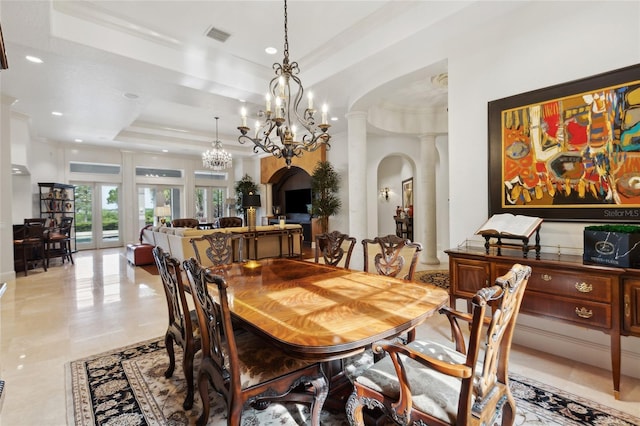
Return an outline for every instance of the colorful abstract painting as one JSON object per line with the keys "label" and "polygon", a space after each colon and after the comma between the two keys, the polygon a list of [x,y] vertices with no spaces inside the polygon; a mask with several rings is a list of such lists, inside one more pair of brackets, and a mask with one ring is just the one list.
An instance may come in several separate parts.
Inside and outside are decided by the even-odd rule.
{"label": "colorful abstract painting", "polygon": [[489,103],[490,196],[491,214],[518,209],[520,213],[561,220],[640,221],[640,65],[579,81]]}

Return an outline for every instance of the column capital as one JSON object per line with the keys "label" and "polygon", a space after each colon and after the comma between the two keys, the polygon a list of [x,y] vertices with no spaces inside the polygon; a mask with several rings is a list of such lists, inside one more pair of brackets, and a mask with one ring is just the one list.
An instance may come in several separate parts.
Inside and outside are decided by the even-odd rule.
{"label": "column capital", "polygon": [[348,120],[353,119],[364,118],[366,119],[368,115],[367,112],[363,111],[351,111],[346,114],[345,115],[345,116]]}

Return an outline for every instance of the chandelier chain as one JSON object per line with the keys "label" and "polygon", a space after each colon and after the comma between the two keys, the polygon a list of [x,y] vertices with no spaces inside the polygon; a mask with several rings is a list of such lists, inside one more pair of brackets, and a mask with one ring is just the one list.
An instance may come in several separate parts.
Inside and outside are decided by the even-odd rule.
{"label": "chandelier chain", "polygon": [[288,1],[284,0],[284,59],[283,63],[288,63],[289,61],[289,54],[288,33],[288,21],[287,6],[287,2]]}
{"label": "chandelier chain", "polygon": [[329,141],[331,137],[327,130],[331,127],[327,120],[327,106],[323,104],[321,119],[316,119],[311,92],[308,97],[308,108],[301,105],[302,100],[305,90],[300,79],[297,75],[300,69],[296,61],[289,63],[288,18],[287,0],[284,0],[284,56],[282,64],[274,63],[273,68],[275,76],[269,83],[265,110],[260,112],[259,117],[265,117],[263,122],[256,121],[255,132],[251,132],[251,128],[247,125],[247,109],[242,107],[241,116],[241,124],[238,128],[240,134],[238,141],[242,144],[250,141],[253,145],[253,151],[257,153],[262,152],[269,153],[278,158],[284,158],[287,168],[291,168],[291,161],[293,157],[299,157],[305,152],[312,152],[323,146],[330,148]]}

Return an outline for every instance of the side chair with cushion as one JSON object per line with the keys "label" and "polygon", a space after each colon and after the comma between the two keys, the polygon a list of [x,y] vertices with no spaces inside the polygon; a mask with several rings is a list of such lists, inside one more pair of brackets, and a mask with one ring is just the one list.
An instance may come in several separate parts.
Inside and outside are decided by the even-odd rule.
{"label": "side chair with cushion", "polygon": [[51,256],[52,257],[60,257],[63,264],[66,259],[72,264],[74,264],[71,245],[71,234],[73,221],[73,217],[62,217],[59,226],[50,229],[45,239],[46,245],[45,249],[46,253],[46,262],[48,267]]}
{"label": "side chair with cushion", "polygon": [[[195,253],[197,262],[200,264],[214,267],[233,263],[234,257],[234,244],[240,251],[241,235],[222,232],[215,232],[210,234],[206,234],[200,237],[191,238],[190,241]],[[201,254],[203,251],[206,257]]]}
{"label": "side chair with cushion", "polygon": [[21,259],[25,275],[27,277],[30,263],[34,264],[41,261],[44,271],[47,271],[47,263],[45,249],[45,233],[46,229],[42,221],[38,221],[28,222],[25,218],[25,223],[20,231],[14,234],[14,246],[16,253],[21,253]]}
{"label": "side chair with cushion", "polygon": [[352,253],[356,242],[355,238],[337,231],[331,231],[333,232],[315,235],[315,263],[320,263],[321,259],[324,264],[341,267],[348,269]]}
{"label": "side chair with cushion", "polygon": [[[200,326],[203,344],[201,365],[198,374],[198,387],[203,406],[203,410],[197,421],[197,425],[206,425],[209,415],[209,383],[225,401],[227,409],[227,424],[237,426],[241,424],[242,412],[245,407],[265,408],[269,403],[282,402],[297,402],[310,404],[311,424],[318,426],[321,409],[328,392],[327,382],[320,363],[291,357],[255,334],[242,330],[234,330],[232,323],[227,293],[228,283],[220,276],[214,275],[213,271],[202,267],[192,258],[182,263],[188,276]],[[214,293],[210,296],[209,289]]]}
{"label": "side chair with cushion", "polygon": [[195,354],[201,347],[201,341],[196,312],[189,309],[179,262],[165,253],[161,247],[153,247],[152,253],[163,283],[167,301],[169,325],[165,334],[165,344],[169,359],[169,366],[165,373],[166,378],[172,377],[175,367],[174,342],[183,348],[183,360],[182,365],[187,384],[187,394],[183,403],[183,408],[187,410],[192,408],[194,395],[194,372],[193,363]]}
{"label": "side chair with cushion", "polygon": [[[346,405],[347,417],[351,425],[363,425],[363,408],[377,408],[400,425],[420,424],[437,425],[493,425],[498,415],[502,413],[502,425],[514,425],[516,406],[509,388],[508,377],[509,356],[513,334],[522,299],[531,271],[529,266],[515,264],[506,274],[496,279],[495,285],[480,289],[472,299],[472,313],[458,312],[450,308],[443,308],[440,312],[447,315],[454,331],[456,350],[436,342],[415,341],[405,345],[384,341],[374,344],[374,350],[388,354],[362,373],[354,382],[354,390]],[[469,327],[460,327],[457,321],[463,321],[470,326],[469,336],[466,343],[462,332]]]}
{"label": "side chair with cushion", "polygon": [[[413,280],[415,275],[419,254],[422,250],[422,245],[416,242],[412,242],[392,234],[389,235],[362,240],[364,256],[364,271],[407,280]],[[408,331],[407,342],[415,340],[415,329]]]}
{"label": "side chair with cushion", "polygon": [[242,227],[243,223],[243,219],[239,217],[220,217],[218,220],[218,227],[221,228],[238,227]]}

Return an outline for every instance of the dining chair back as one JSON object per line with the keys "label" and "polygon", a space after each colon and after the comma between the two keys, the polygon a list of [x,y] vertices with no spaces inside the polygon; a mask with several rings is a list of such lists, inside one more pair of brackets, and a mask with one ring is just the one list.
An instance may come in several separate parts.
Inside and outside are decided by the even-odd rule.
{"label": "dining chair back", "polygon": [[348,270],[352,253],[356,242],[355,238],[343,233],[339,231],[333,231],[328,233],[319,234],[315,236],[315,263],[323,263],[329,265],[342,267]]}
{"label": "dining chair back", "polygon": [[413,281],[418,260],[419,252],[422,251],[422,245],[416,242],[412,242],[392,234],[386,236],[376,237],[373,239],[366,239],[362,240],[364,256],[364,271],[394,277]]}
{"label": "dining chair back", "polygon": [[164,374],[166,378],[172,377],[175,367],[174,343],[180,346],[183,350],[183,358],[182,365],[187,384],[187,394],[183,403],[183,408],[187,410],[192,408],[194,395],[194,372],[193,363],[195,354],[201,347],[200,333],[196,313],[189,308],[179,262],[170,256],[161,247],[157,246],[151,250],[162,281],[168,308],[168,327],[165,334],[165,344],[169,359],[169,365]]}
{"label": "dining chair back", "polygon": [[191,238],[190,242],[194,250],[197,262],[203,265],[212,266],[218,266],[230,264],[236,259],[240,259],[239,255],[241,248],[242,239],[239,234],[235,234],[224,232],[215,232],[197,237]]}
{"label": "dining chair back", "polygon": [[[209,383],[225,401],[227,410],[227,425],[239,426],[243,409],[249,405],[263,409],[267,404],[275,402],[297,402],[310,404],[311,425],[319,425],[320,412],[328,391],[327,382],[320,363],[293,358],[253,333],[240,329],[234,330],[229,307],[228,283],[220,276],[215,275],[211,269],[204,268],[192,257],[184,261],[183,265],[188,277],[202,335],[202,357],[198,377],[198,385],[201,401],[205,401],[202,412],[197,421],[200,426],[207,424],[209,413]],[[209,288],[213,293],[213,297],[209,292]]]}
{"label": "dining chair back", "polygon": [[[351,425],[363,425],[363,407],[376,407],[399,425],[419,424],[440,425],[492,425],[500,413],[503,425],[514,425],[516,405],[509,387],[508,376],[509,355],[516,321],[524,293],[531,271],[529,266],[515,264],[506,274],[496,279],[494,286],[481,288],[472,298],[472,313],[465,313],[446,307],[439,312],[446,314],[451,324],[456,344],[455,349],[437,342],[417,340],[406,345],[383,341],[374,344],[374,351],[388,354],[363,372],[354,382],[354,389],[346,404],[347,417]],[[469,336],[466,342],[458,321],[464,321],[470,327]]]}
{"label": "dining chair back", "polygon": [[45,226],[47,222],[47,218],[24,218],[22,222],[26,225],[36,225]]}

